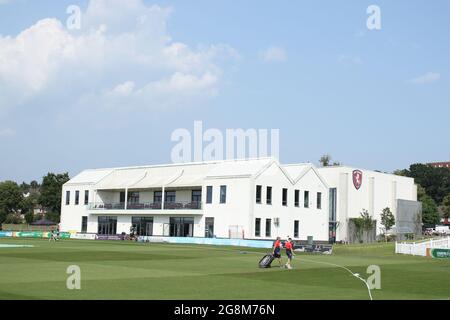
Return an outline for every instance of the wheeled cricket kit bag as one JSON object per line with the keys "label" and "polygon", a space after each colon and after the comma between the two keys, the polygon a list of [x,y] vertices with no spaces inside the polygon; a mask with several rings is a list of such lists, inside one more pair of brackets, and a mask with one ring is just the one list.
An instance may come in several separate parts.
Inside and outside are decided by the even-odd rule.
{"label": "wheeled cricket kit bag", "polygon": [[271,266],[272,261],[273,263],[274,258],[272,254],[267,254],[260,260],[259,265],[260,268],[270,268]]}

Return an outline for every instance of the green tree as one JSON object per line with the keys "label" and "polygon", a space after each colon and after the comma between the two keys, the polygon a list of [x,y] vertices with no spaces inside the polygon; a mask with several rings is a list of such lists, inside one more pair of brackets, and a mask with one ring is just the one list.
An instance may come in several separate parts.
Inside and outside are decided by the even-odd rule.
{"label": "green tree", "polygon": [[33,199],[33,195],[31,193],[30,195],[22,200],[21,207],[21,212],[25,217],[26,222],[29,224],[33,222],[34,220],[34,209],[36,205],[35,199]]}
{"label": "green tree", "polygon": [[334,166],[338,166],[341,164],[338,162],[333,162],[332,164],[331,159],[332,159],[331,155],[325,154],[327,155],[323,155],[320,159],[319,162],[323,167]]}
{"label": "green tree", "polygon": [[11,181],[0,182],[0,223],[3,223],[8,215],[16,213],[21,209],[22,199],[23,201],[23,195],[21,190],[19,186],[15,182]]}
{"label": "green tree", "polygon": [[417,195],[418,201],[422,202],[422,222],[425,224],[435,224],[439,223],[440,220],[438,207],[436,203],[426,192],[425,188],[424,188],[420,185],[418,185],[417,191]]}
{"label": "green tree", "polygon": [[420,201],[422,202],[422,219],[423,223],[428,224],[437,224],[440,222],[440,218],[438,210],[438,207],[435,202],[430,196],[426,195],[424,195]]}
{"label": "green tree", "polygon": [[23,222],[21,217],[20,214],[16,213],[11,213],[6,216],[4,223],[9,224],[21,224]]}
{"label": "green tree", "polygon": [[390,229],[395,225],[395,217],[391,211],[390,208],[386,207],[388,208],[383,209],[381,215],[381,222],[380,222],[383,227],[385,236],[386,243],[387,241],[387,234]]}
{"label": "green tree", "polygon": [[449,218],[450,216],[450,194],[444,198],[442,203],[443,207],[444,215],[445,218]]}
{"label": "green tree", "polygon": [[422,164],[414,164],[410,166],[409,170],[403,170],[405,176],[410,177],[415,179],[415,182],[425,188],[427,194],[438,204],[442,203],[444,197],[450,194],[450,170],[447,168],[436,168],[428,165]]}
{"label": "green tree", "polygon": [[30,185],[24,182],[22,182],[21,186],[20,184],[21,191],[25,194],[29,192],[30,190]]}
{"label": "green tree", "polygon": [[59,216],[61,211],[61,198],[62,186],[70,179],[68,173],[58,174],[48,173],[43,179],[40,189],[39,203],[47,212],[52,213]]}
{"label": "green tree", "polygon": [[403,176],[407,176],[407,170],[395,170],[393,173],[394,175]]}
{"label": "green tree", "polygon": [[327,154],[325,155],[324,155],[320,158],[319,163],[324,167],[326,167],[330,165],[331,160],[331,156]]}
{"label": "green tree", "polygon": [[31,190],[35,191],[36,193],[39,190],[40,186],[38,182],[34,180],[30,182],[30,186]]}
{"label": "green tree", "polygon": [[56,223],[59,223],[60,221],[60,213],[52,212],[47,212],[46,215],[46,219],[48,219]]}

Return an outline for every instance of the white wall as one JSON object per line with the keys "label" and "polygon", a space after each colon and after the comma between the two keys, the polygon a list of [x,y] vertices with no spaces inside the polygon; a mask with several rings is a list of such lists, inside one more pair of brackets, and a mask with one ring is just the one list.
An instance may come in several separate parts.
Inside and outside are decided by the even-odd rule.
{"label": "white wall", "polygon": [[[250,198],[252,192],[250,186],[250,178],[224,178],[222,179],[209,179],[205,180],[203,188],[203,218],[201,222],[204,229],[204,221],[206,217],[210,217],[214,218],[214,233],[219,237],[228,237],[230,226],[240,226],[244,229],[245,237],[249,237],[251,233],[249,227]],[[220,203],[220,187],[223,185],[227,186],[227,197],[225,205]],[[206,190],[207,186],[213,186],[213,195],[212,204],[206,204]],[[204,230],[202,235],[204,237]]]}
{"label": "white wall", "polygon": [[[82,220],[82,216],[88,216],[87,211],[88,206],[84,205],[84,196],[85,190],[89,190],[89,202],[93,202],[94,193],[91,188],[91,185],[79,185],[75,186],[63,186],[62,194],[61,209],[61,231],[81,231]],[[75,205],[75,193],[77,190],[80,192],[79,203],[78,205]],[[70,204],[66,206],[66,191],[70,191]]]}
{"label": "white wall", "polygon": [[[257,238],[266,239],[272,239],[278,236],[285,238],[289,236],[295,239],[302,240],[307,240],[308,236],[312,236],[315,240],[324,241],[328,241],[328,213],[329,209],[328,196],[328,188],[324,185],[315,172],[311,170],[299,181],[294,186],[278,166],[274,164],[260,176],[255,180],[252,198],[254,210],[252,217],[252,234],[254,237],[254,222],[256,218],[261,218],[261,236]],[[272,219],[272,233],[271,237],[265,237],[265,227],[266,219]],[[256,185],[262,185],[262,204],[256,204]],[[282,192],[283,188],[288,188],[288,206],[282,206]],[[272,186],[272,205],[266,205],[267,187]],[[294,238],[294,220],[299,220],[299,237]],[[309,190],[309,208],[305,208],[304,203],[304,192]],[[322,192],[322,209],[317,209],[317,193]],[[300,190],[300,200],[299,207],[295,207],[295,190]],[[279,218],[280,222],[278,228],[274,224],[274,218]]]}
{"label": "white wall", "polygon": [[337,232],[337,241],[345,241],[347,236],[347,224],[349,218],[358,218],[363,209],[367,210],[377,222],[377,233],[381,234],[380,221],[380,216],[383,209],[389,207],[395,216],[397,199],[417,201],[417,189],[413,179],[404,177],[367,170],[360,170],[364,173],[361,187],[358,191],[353,184],[353,172],[357,168],[343,167],[328,167],[318,169],[330,187],[338,189],[337,210],[337,216],[340,223]]}

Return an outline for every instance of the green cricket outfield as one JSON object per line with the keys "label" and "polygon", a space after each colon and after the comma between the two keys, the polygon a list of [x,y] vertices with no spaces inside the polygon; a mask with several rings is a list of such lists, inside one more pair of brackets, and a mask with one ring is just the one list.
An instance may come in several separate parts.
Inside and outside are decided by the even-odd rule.
{"label": "green cricket outfield", "polygon": [[[367,268],[372,265],[381,267],[381,290],[372,290],[373,300],[400,299],[450,299],[450,261],[399,255],[394,254],[394,244],[336,246],[332,255],[297,254],[293,262],[294,269],[290,270],[274,267],[270,269],[258,269],[258,262],[268,250],[230,247],[162,244],[76,240],[62,240],[56,243],[41,239],[0,239],[0,299],[94,299],[109,300],[113,299],[210,300],[220,299],[231,300],[271,300],[275,299],[302,300],[355,299],[364,300],[369,298],[366,285],[342,267],[345,267],[367,279]],[[79,266],[81,273],[81,290],[67,290],[67,268],[72,265]]]}

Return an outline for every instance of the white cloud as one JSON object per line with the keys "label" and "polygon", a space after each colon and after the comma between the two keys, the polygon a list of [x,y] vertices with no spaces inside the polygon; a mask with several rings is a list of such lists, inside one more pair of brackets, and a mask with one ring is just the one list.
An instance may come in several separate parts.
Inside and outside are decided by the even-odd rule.
{"label": "white cloud", "polygon": [[433,72],[429,72],[414,78],[410,80],[411,83],[419,85],[429,84],[434,83],[440,80],[441,76],[440,73]]}
{"label": "white cloud", "polygon": [[14,136],[16,132],[13,129],[9,128],[2,128],[4,129],[0,129],[0,137],[7,137]]}
{"label": "white cloud", "polygon": [[201,99],[214,97],[217,93],[218,76],[210,72],[206,72],[198,76],[188,73],[176,72],[166,78],[150,82],[142,86],[137,86],[134,82],[129,80],[119,84],[115,85],[112,89],[106,90],[98,94],[83,96],[83,103],[89,105],[102,105],[111,108],[122,108],[123,106],[134,107],[139,106],[154,109],[161,109],[170,106],[181,105],[190,99]]}
{"label": "white cloud", "polygon": [[282,48],[280,47],[272,46],[264,50],[260,51],[259,55],[261,60],[265,62],[285,62],[287,59],[287,55],[286,51]]}
{"label": "white cloud", "polygon": [[349,55],[341,54],[338,58],[339,63],[344,64],[348,64],[359,65],[363,64],[363,59],[358,56],[353,56]]}
{"label": "white cloud", "polygon": [[140,96],[139,102],[151,105],[153,101],[144,101],[157,95],[161,102],[165,95],[170,101],[173,95],[196,96],[211,96],[210,92],[218,92],[223,71],[220,62],[232,60],[238,56],[237,52],[229,46],[224,44],[202,46],[194,49],[184,43],[173,41],[166,28],[171,9],[145,5],[142,0],[91,0],[81,18],[81,30],[69,30],[58,19],[43,19],[15,36],[0,36],[0,109],[29,103],[36,97],[44,97],[64,94],[65,100],[83,100],[86,96],[99,97],[103,95],[109,101],[115,97]]}

